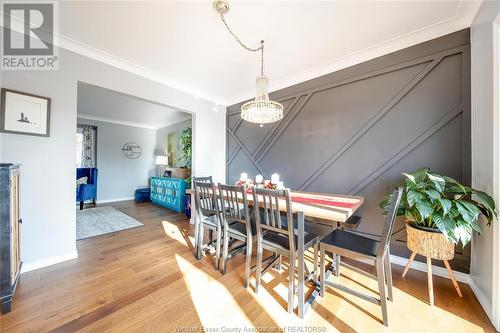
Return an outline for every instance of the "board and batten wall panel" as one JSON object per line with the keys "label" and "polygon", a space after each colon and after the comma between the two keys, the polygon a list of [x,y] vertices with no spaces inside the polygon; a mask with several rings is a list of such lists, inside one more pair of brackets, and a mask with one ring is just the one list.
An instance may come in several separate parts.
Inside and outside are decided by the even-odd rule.
{"label": "board and batten wall panel", "polygon": [[[401,177],[401,172],[409,172],[421,167],[429,167],[436,172],[448,175],[470,185],[470,55],[469,30],[466,29],[311,80],[274,92],[270,96],[284,105],[284,117],[281,121],[263,126],[242,121],[239,114],[242,103],[230,106],[227,112],[227,162],[227,183],[233,183],[243,171],[254,177],[257,173],[268,177],[275,172],[279,173],[288,188],[297,190],[365,196],[365,203],[358,212],[362,220],[357,232],[376,238],[381,234],[384,219],[378,204],[381,199]],[[404,219],[398,219],[392,250],[395,255],[408,256],[405,242]],[[470,249],[459,246],[452,266],[456,269],[468,273],[470,260]]]}

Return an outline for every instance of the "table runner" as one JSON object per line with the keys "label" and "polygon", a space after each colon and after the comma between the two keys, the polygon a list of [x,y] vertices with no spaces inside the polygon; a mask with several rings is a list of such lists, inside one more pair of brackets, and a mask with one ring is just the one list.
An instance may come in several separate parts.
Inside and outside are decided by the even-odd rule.
{"label": "table runner", "polygon": [[292,202],[294,202],[306,204],[310,203],[311,204],[316,204],[328,206],[333,207],[339,207],[352,209],[356,204],[357,203],[352,203],[323,198],[317,198],[305,197],[296,195],[292,195]]}

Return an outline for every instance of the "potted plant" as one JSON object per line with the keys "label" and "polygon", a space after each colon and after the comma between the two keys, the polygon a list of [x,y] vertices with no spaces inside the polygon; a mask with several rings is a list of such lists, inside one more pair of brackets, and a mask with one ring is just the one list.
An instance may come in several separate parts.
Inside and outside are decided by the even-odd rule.
{"label": "potted plant", "polygon": [[[184,170],[185,168],[185,174],[183,175],[186,181],[186,188],[189,189],[191,188],[191,174],[192,152],[192,128],[188,127],[182,131],[179,137],[179,140],[182,147],[182,158],[185,163]],[[189,194],[185,194],[185,214],[187,218],[191,218],[191,197]]]}
{"label": "potted plant", "polygon": [[[404,178],[403,193],[397,214],[406,218],[407,244],[412,253],[407,265],[404,270],[403,277],[407,272],[416,253],[427,257],[429,284],[429,291],[431,303],[433,303],[432,286],[431,259],[443,260],[458,293],[461,294],[448,262],[454,255],[454,246],[461,242],[463,247],[470,242],[473,231],[481,233],[479,219],[481,215],[485,216],[488,226],[497,215],[494,199],[486,193],[461,184],[454,179],[431,172],[429,168],[422,168],[410,174],[403,173]],[[386,215],[389,208],[390,194],[381,201],[380,206]]]}

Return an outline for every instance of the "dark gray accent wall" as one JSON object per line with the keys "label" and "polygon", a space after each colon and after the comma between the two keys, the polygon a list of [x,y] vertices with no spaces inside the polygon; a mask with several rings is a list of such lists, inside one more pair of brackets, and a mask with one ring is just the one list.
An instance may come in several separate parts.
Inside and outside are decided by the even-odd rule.
{"label": "dark gray accent wall", "polygon": [[[243,170],[253,176],[260,173],[268,177],[275,172],[280,174],[287,187],[300,190],[365,196],[365,202],[358,214],[363,217],[358,232],[376,238],[382,231],[383,218],[377,204],[400,178],[401,172],[408,172],[425,166],[470,184],[470,55],[469,30],[467,29],[377,58],[370,61],[274,92],[270,96],[284,105],[285,118],[279,122],[261,127],[241,120],[239,115],[241,103],[228,107],[227,117],[227,181],[232,184]],[[393,254],[408,256],[405,241],[404,222],[401,218],[394,230],[402,230],[393,237]],[[457,247],[456,259],[452,263],[455,269],[468,272],[471,252]]]}

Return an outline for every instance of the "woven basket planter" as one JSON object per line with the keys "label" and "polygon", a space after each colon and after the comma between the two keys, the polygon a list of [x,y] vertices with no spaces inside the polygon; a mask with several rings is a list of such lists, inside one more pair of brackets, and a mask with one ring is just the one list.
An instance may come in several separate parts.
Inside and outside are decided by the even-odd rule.
{"label": "woven basket planter", "polygon": [[431,259],[446,260],[451,260],[454,256],[454,244],[448,241],[440,231],[436,229],[417,227],[410,223],[406,223],[407,237],[407,245],[410,250],[423,256],[433,258]]}

